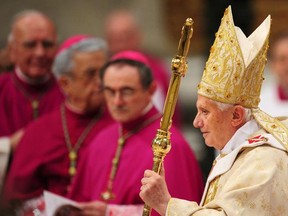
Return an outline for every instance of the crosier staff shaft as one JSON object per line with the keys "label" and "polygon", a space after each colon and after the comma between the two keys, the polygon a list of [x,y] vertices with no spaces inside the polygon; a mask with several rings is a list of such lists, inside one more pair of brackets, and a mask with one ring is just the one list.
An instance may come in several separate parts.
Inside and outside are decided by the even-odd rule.
{"label": "crosier staff shaft", "polygon": [[[171,149],[170,136],[170,132],[169,130],[172,124],[172,119],[177,101],[178,98],[179,88],[181,81],[181,77],[184,77],[188,68],[186,60],[187,55],[189,51],[190,45],[190,41],[192,37],[193,33],[193,27],[192,29],[193,21],[191,18],[187,18],[182,28],[180,41],[179,42],[177,55],[172,59],[171,65],[172,75],[169,86],[165,101],[163,115],[161,119],[160,125],[160,129],[157,130],[156,136],[152,143],[153,155],[153,171],[159,174],[164,159],[166,155]],[[150,216],[151,208],[145,203],[143,211],[142,216]]]}

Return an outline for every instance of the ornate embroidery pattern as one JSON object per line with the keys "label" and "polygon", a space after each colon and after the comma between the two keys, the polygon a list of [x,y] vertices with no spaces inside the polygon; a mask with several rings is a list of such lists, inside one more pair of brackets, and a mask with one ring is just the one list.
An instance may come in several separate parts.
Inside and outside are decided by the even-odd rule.
{"label": "ornate embroidery pattern", "polygon": [[[222,19],[221,24],[217,33],[215,41],[210,51],[210,55],[205,67],[201,82],[198,87],[198,93],[211,99],[214,100],[226,103],[243,105],[248,108],[257,107],[260,101],[259,97],[262,83],[263,81],[263,72],[267,61],[266,56],[268,48],[268,43],[270,28],[269,28],[266,36],[260,39],[256,38],[254,33],[264,29],[258,27],[253,34],[249,36],[249,41],[254,44],[253,40],[260,40],[254,43],[258,45],[255,56],[251,62],[247,61],[245,65],[245,61],[236,32],[232,15],[231,9],[229,6],[225,12],[224,16]],[[264,27],[267,23],[264,21],[260,27]]]}
{"label": "ornate embroidery pattern", "polygon": [[252,113],[257,122],[268,132],[274,136],[285,148],[288,152],[288,130],[285,126],[284,124],[283,124],[277,119],[270,116],[266,113],[259,109],[252,109]]}

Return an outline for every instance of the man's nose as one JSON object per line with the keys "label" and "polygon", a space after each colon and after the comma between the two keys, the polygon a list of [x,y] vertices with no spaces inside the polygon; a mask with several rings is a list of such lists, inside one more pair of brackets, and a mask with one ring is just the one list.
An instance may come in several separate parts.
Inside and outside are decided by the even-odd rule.
{"label": "man's nose", "polygon": [[193,124],[194,127],[197,128],[201,128],[203,125],[203,123],[199,116],[199,114],[197,114],[194,119]]}
{"label": "man's nose", "polygon": [[35,46],[35,51],[34,51],[36,55],[43,55],[45,53],[45,49],[42,44],[43,43],[37,43],[36,48]]}
{"label": "man's nose", "polygon": [[114,96],[114,100],[113,98],[114,102],[114,104],[117,105],[122,105],[123,103],[123,98],[121,93],[120,92],[116,92]]}

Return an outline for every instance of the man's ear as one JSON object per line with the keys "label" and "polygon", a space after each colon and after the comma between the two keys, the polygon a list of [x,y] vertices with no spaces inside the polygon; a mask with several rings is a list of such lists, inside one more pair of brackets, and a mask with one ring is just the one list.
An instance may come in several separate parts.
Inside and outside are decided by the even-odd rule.
{"label": "man's ear", "polygon": [[236,127],[241,126],[242,126],[242,125],[245,121],[245,110],[243,106],[239,105],[235,105],[233,108],[233,112],[232,125]]}
{"label": "man's ear", "polygon": [[154,81],[153,80],[148,89],[148,93],[149,92],[151,96],[155,93],[157,86],[156,82]]}
{"label": "man's ear", "polygon": [[64,75],[62,76],[60,76],[58,80],[59,85],[62,90],[63,90],[65,94],[68,94],[70,89],[70,83],[71,81],[69,77]]}

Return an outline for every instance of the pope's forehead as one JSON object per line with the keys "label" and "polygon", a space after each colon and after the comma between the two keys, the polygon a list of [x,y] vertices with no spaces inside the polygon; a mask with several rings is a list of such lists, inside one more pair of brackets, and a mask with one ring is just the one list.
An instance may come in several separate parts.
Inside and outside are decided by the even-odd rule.
{"label": "pope's forehead", "polygon": [[198,98],[196,104],[199,108],[199,106],[202,107],[209,107],[207,106],[212,107],[217,107],[216,104],[216,102],[206,97],[199,94],[198,93]]}

